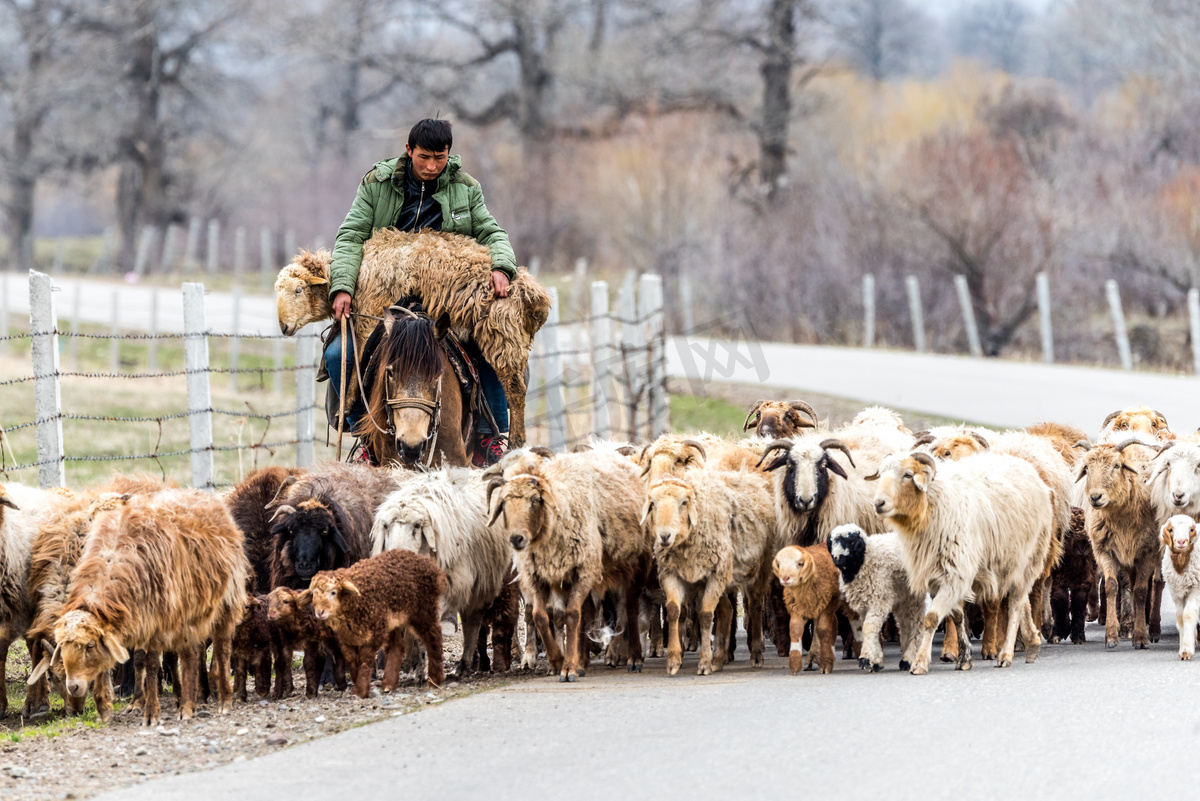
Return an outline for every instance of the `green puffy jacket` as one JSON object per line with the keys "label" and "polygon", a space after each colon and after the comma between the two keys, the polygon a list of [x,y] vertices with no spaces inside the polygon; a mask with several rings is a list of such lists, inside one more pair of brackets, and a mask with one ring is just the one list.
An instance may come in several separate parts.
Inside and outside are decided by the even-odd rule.
{"label": "green puffy jacket", "polygon": [[[403,182],[407,159],[407,155],[378,162],[363,178],[353,204],[338,231],[334,247],[331,270],[330,297],[342,290],[353,296],[362,259],[362,246],[375,230],[394,226],[404,201]],[[474,237],[479,243],[489,247],[493,268],[504,273],[512,280],[516,274],[516,260],[506,232],[500,228],[486,207],[479,183],[461,169],[460,156],[452,156],[437,181],[437,189],[432,196],[442,205],[443,231]]]}

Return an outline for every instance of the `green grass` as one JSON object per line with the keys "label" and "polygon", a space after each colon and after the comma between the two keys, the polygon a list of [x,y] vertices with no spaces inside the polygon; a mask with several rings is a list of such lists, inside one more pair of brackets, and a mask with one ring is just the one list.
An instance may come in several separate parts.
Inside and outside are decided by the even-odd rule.
{"label": "green grass", "polygon": [[722,436],[737,437],[742,436],[740,429],[745,416],[746,410],[719,398],[711,397],[702,398],[683,395],[671,395],[670,400],[670,422],[673,430],[685,432],[704,431]]}

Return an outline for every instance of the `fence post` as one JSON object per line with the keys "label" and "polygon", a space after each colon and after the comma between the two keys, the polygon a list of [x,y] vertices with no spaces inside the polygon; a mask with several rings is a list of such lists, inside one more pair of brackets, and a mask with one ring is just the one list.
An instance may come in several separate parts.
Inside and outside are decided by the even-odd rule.
{"label": "fence post", "polygon": [[590,288],[590,317],[592,360],[592,392],[593,396],[592,433],[599,438],[608,440],[611,436],[611,422],[609,409],[611,353],[611,330],[609,312],[608,286],[606,281],[593,281]]}
{"label": "fence post", "polygon": [[32,361],[35,378],[35,418],[37,422],[37,457],[40,488],[63,486],[65,482],[57,326],[57,318],[53,296],[51,276],[30,269],[29,274],[30,310],[30,330],[32,334]]}
{"label": "fence post", "polygon": [[274,258],[273,236],[270,228],[264,226],[260,230],[260,288],[264,291],[269,287],[269,277],[273,270]]}
{"label": "fence post", "polygon": [[296,416],[296,467],[310,467],[315,459],[315,388],[316,334],[312,324],[297,333],[296,364],[296,405],[299,411]]}
{"label": "fence post", "polygon": [[0,339],[0,356],[7,357],[10,352],[8,337],[10,336],[9,315],[9,308],[11,296],[8,271],[0,270]]}
{"label": "fence post", "polygon": [[1132,371],[1132,359],[1127,331],[1123,313],[1118,284],[1114,279],[1108,279],[1105,286],[1107,298],[1113,320],[1115,337],[1118,351],[1123,369]]}
{"label": "fence post", "polygon": [[863,347],[868,348],[874,348],[875,339],[876,286],[874,274],[867,274],[862,277],[862,288],[864,311],[864,340]]}
{"label": "fence post", "polygon": [[537,256],[533,256],[529,261],[527,270],[532,277],[537,277],[540,269],[540,258]]}
{"label": "fence post", "polygon": [[138,247],[136,254],[134,272],[136,276],[140,277],[144,275],[146,271],[154,236],[154,229],[148,225],[143,227],[139,240]]}
{"label": "fence post", "polygon": [[162,247],[160,255],[159,270],[160,274],[167,274],[171,272],[175,258],[175,252],[178,246],[179,230],[177,225],[173,223],[169,223],[165,230]]}
{"label": "fence post", "polygon": [[231,336],[229,340],[229,391],[235,394],[238,390],[238,372],[240,353],[240,311],[242,292],[240,284],[235,284],[232,291],[232,307]]}
{"label": "fence post", "polygon": [[982,358],[983,353],[966,277],[961,275],[954,275],[954,284],[963,315],[970,353],[973,357]]}
{"label": "fence post", "polygon": [[1039,311],[1043,357],[1043,361],[1048,364],[1052,364],[1054,360],[1053,338],[1051,316],[1051,307],[1047,273],[1039,272],[1036,278],[1036,285]]}
{"label": "fence post", "polygon": [[209,349],[203,283],[182,283],[185,339],[185,366],[187,382],[192,478],[193,487],[212,490],[214,486],[214,464],[212,410],[209,365]]}
{"label": "fence post", "polygon": [[584,307],[584,298],[587,291],[586,275],[588,266],[588,259],[581,257],[576,260],[572,278],[570,307],[568,317],[573,320],[577,320]]}
{"label": "fence post", "polygon": [[1194,360],[1194,372],[1200,375],[1200,290],[1194,287],[1189,289],[1187,298],[1190,324],[1190,331]]}
{"label": "fence post", "polygon": [[149,314],[147,360],[147,368],[150,373],[156,371],[158,366],[157,359],[158,310],[159,292],[157,288],[151,288]]}
{"label": "fence post", "polygon": [[627,437],[631,442],[638,442],[641,438],[639,434],[638,409],[644,387],[637,382],[642,375],[640,365],[645,346],[644,330],[638,323],[636,316],[635,294],[633,281],[627,275],[618,292],[617,309],[621,324],[621,365],[623,382],[625,387],[625,398]]}
{"label": "fence post", "polygon": [[694,328],[694,318],[692,286],[688,275],[684,274],[679,277],[679,290],[681,310],[682,333],[691,333]]}
{"label": "fence post", "polygon": [[120,368],[120,345],[121,341],[119,337],[120,332],[119,325],[119,291],[114,289],[112,292],[110,338],[110,372],[114,374],[118,373]]}
{"label": "fence post", "polygon": [[290,261],[296,254],[297,250],[296,243],[296,235],[293,229],[289,228],[285,231],[284,246],[284,252],[283,257],[286,262]]}
{"label": "fence post", "polygon": [[558,294],[556,288],[549,288],[551,303],[548,319],[543,329],[545,349],[545,386],[547,408],[549,447],[556,452],[564,452],[567,447],[565,400],[559,330],[560,315]]}
{"label": "fence post", "polygon": [[912,322],[914,346],[918,353],[925,353],[925,334],[921,301],[918,279],[914,276],[908,276],[905,280]]}
{"label": "fence post", "polygon": [[198,217],[190,217],[185,247],[184,260],[182,269],[185,276],[191,274],[196,268],[196,262],[199,244],[201,221]]}
{"label": "fence post", "polygon": [[210,278],[215,278],[219,267],[220,249],[220,224],[219,220],[214,219],[209,221],[207,236],[207,273]]}
{"label": "fence post", "polygon": [[235,231],[234,260],[234,286],[240,286],[245,271],[246,263],[246,229],[243,227],[238,227]]}
{"label": "fence post", "polygon": [[650,438],[654,439],[666,432],[668,412],[664,383],[663,302],[662,277],[656,274],[644,274],[640,277],[638,302],[639,308],[639,321],[646,333],[647,356],[646,373]]}

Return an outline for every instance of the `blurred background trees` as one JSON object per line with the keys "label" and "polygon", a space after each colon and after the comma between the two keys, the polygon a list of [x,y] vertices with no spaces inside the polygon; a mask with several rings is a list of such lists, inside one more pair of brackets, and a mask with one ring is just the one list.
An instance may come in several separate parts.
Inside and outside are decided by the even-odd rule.
{"label": "blurred background trees", "polygon": [[[631,269],[661,272],[671,292],[680,276],[690,276],[700,305],[715,314],[736,304],[750,310],[759,337],[855,344],[861,336],[861,277],[877,276],[880,340],[902,346],[910,342],[903,277],[921,279],[930,345],[960,350],[966,340],[951,279],[965,276],[988,355],[1035,352],[1034,275],[1046,271],[1063,306],[1055,335],[1062,357],[1091,361],[1114,359],[1105,334],[1103,280],[1118,277],[1134,324],[1159,327],[1162,343],[1185,342],[1182,299],[1200,279],[1200,7],[1188,0],[303,0],[284,4],[255,0],[0,0],[0,208],[7,269],[30,267],[36,239],[116,232],[116,267],[131,269],[142,228],[215,218],[230,225],[295,229],[299,243],[330,242],[360,179],[374,161],[399,154],[412,121],[438,113],[456,123],[456,149],[486,189],[489,206],[509,232],[521,261],[537,256],[545,270],[569,272],[577,257],[616,277]],[[1144,357],[1171,366],[1170,347]]]}

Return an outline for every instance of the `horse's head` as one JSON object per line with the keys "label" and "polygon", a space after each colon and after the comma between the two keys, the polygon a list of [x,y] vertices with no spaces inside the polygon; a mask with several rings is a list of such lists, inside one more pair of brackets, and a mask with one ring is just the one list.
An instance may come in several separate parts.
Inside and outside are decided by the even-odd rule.
{"label": "horse's head", "polygon": [[389,425],[400,462],[405,465],[413,465],[422,461],[436,445],[435,441],[441,408],[444,365],[441,343],[450,329],[449,315],[443,315],[435,324],[428,316],[394,306],[392,311],[383,318],[386,332],[380,355],[382,370],[377,380],[382,381]]}

